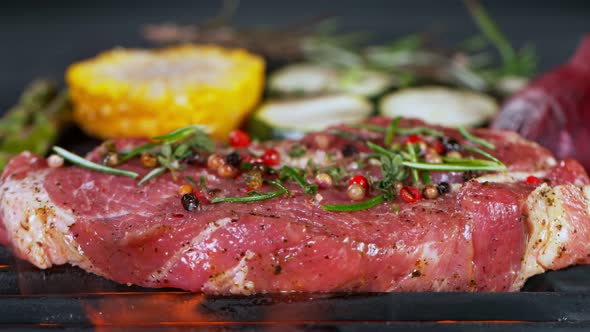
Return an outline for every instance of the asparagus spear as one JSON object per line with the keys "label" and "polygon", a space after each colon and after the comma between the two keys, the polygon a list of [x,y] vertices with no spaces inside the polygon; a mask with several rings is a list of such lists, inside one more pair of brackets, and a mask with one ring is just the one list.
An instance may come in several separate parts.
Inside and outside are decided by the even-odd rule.
{"label": "asparagus spear", "polygon": [[0,171],[11,158],[22,151],[28,150],[34,153],[44,155],[49,149],[55,142],[60,132],[70,121],[71,111],[67,90],[59,90],[55,83],[45,80],[38,80],[31,83],[23,92],[17,105],[7,111],[0,120]]}

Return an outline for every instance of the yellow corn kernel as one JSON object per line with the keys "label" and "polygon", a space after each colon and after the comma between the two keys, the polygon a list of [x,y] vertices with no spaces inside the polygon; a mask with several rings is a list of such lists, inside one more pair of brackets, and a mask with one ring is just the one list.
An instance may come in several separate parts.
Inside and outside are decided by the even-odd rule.
{"label": "yellow corn kernel", "polygon": [[212,137],[226,139],[230,131],[238,127],[260,99],[264,82],[264,61],[260,57],[239,49],[234,50],[213,46],[182,45],[158,50],[140,50],[118,49],[105,52],[94,58],[77,63],[69,67],[66,76],[75,110],[74,117],[79,126],[87,133],[101,138],[151,136],[162,134],[190,124],[204,124],[210,128]]}

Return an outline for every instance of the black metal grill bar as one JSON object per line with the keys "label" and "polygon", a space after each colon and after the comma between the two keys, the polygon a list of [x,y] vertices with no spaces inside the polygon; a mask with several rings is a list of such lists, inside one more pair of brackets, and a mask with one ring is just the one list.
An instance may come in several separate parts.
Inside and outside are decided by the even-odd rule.
{"label": "black metal grill bar", "polygon": [[325,332],[354,332],[358,331],[369,332],[378,331],[449,332],[475,331],[484,332],[525,332],[540,331],[563,332],[588,331],[590,325],[586,323],[524,323],[520,324],[506,323],[495,324],[485,323],[466,323],[462,322],[441,324],[437,323],[407,322],[321,322],[317,323],[257,323],[251,324],[233,323],[221,325],[217,324],[170,325],[166,326],[159,325],[155,326],[144,325],[140,326],[104,326],[96,327],[89,325],[18,325],[4,326],[9,331],[35,331],[39,330],[48,331],[54,330],[59,331],[92,331],[113,332],[117,331],[134,332],[146,332],[167,330],[174,331],[228,331],[257,332],[261,331],[270,332],[297,332],[302,331]]}
{"label": "black metal grill bar", "polygon": [[[91,317],[100,312],[101,331],[145,331],[166,329],[176,331],[233,331],[237,330],[256,331],[379,331],[383,330],[398,331],[581,331],[590,329],[590,266],[577,267],[562,271],[547,273],[532,279],[525,287],[526,292],[514,293],[395,293],[373,294],[280,294],[239,297],[206,296],[173,290],[149,289],[122,285],[69,266],[40,270],[23,261],[15,260],[7,250],[0,246],[0,329],[27,331],[40,329],[75,330],[93,330]],[[179,309],[185,313],[178,316]]]}
{"label": "black metal grill bar", "polygon": [[[462,322],[473,321],[525,323],[540,322],[556,323],[563,322],[590,322],[590,294],[532,293],[500,294],[485,293],[479,294],[420,293],[362,294],[336,294],[314,295],[293,294],[277,295],[260,295],[253,297],[209,297],[193,293],[150,293],[99,294],[74,296],[55,295],[51,296],[0,296],[1,309],[0,324],[38,324],[42,323],[67,324],[88,323],[87,312],[100,312],[100,318],[106,322],[116,324],[124,322],[133,325],[167,323],[176,324],[198,322],[284,322],[387,322],[416,321],[425,322],[458,321]],[[147,313],[137,315],[137,311]],[[179,315],[180,307],[184,313]]]}

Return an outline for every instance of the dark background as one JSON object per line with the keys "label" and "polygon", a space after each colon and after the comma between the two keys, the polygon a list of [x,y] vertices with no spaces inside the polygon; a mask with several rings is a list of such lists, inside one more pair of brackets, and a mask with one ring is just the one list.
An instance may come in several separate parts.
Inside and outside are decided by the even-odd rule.
{"label": "dark background", "polygon": [[[39,76],[57,79],[62,79],[65,68],[74,61],[93,56],[103,50],[118,46],[149,46],[141,37],[139,32],[141,24],[171,21],[182,23],[199,22],[215,14],[220,6],[220,1],[196,1],[180,0],[158,1],[123,1],[105,0],[92,2],[77,0],[38,1],[22,0],[18,1],[3,1],[0,10],[0,110],[4,110],[15,102],[23,86],[32,79]],[[382,38],[390,38],[428,29],[435,29],[451,44],[475,34],[477,30],[460,1],[413,0],[399,1],[386,0],[340,1],[301,0],[295,1],[243,0],[234,21],[239,25],[280,25],[324,14],[331,14],[340,18],[340,22],[345,29],[368,31]],[[484,1],[484,4],[512,42],[519,45],[528,40],[537,46],[541,70],[546,70],[564,61],[571,53],[584,32],[590,32],[590,0],[570,1]]]}

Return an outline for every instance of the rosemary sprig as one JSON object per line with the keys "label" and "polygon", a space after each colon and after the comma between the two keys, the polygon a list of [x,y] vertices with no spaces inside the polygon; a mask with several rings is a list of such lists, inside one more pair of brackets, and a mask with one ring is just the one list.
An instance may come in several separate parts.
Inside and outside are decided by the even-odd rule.
{"label": "rosemary sprig", "polygon": [[138,155],[159,145],[159,143],[151,142],[140,146],[126,153],[120,158],[120,162],[123,162],[128,160]]}
{"label": "rosemary sprig", "polygon": [[[408,149],[407,157],[404,157],[400,164],[409,168],[413,171],[415,170],[434,171],[455,171],[459,172],[476,171],[506,171],[506,166],[498,160],[499,161],[493,161],[477,159],[461,158],[443,158],[444,163],[435,163],[419,162],[412,158],[411,149]],[[384,157],[392,159],[397,157],[400,158],[404,154],[391,151],[373,143],[367,141],[367,145],[376,152]],[[416,176],[413,175],[414,180],[418,183],[419,177],[416,181]]]}
{"label": "rosemary sprig", "polygon": [[397,127],[399,123],[402,118],[400,115],[392,120],[390,124],[387,128],[385,138],[385,146],[389,146],[391,145],[393,141],[393,137],[394,137],[397,131]]}
{"label": "rosemary sprig", "polygon": [[407,167],[422,170],[434,171],[455,172],[482,171],[506,171],[506,166],[498,164],[457,164],[441,164],[418,162],[414,162],[404,161],[403,165]]}
{"label": "rosemary sprig", "polygon": [[[412,162],[416,162],[418,161],[415,149],[415,145],[412,143],[408,143],[407,146],[407,150],[410,157],[410,161]],[[417,169],[413,168],[411,168],[411,173],[415,184],[419,183],[420,180],[419,177]]]}
{"label": "rosemary sprig", "polygon": [[189,183],[195,187],[199,187],[202,186],[198,183],[197,183],[195,179],[188,175],[186,175],[185,178]]}
{"label": "rosemary sprig", "polygon": [[272,185],[278,188],[284,192],[289,198],[291,195],[291,193],[288,188],[283,185],[279,180],[269,180],[264,182]]}
{"label": "rosemary sprig", "polygon": [[[403,165],[412,169],[430,171],[453,172],[484,171],[505,171],[506,167],[503,163],[496,159],[498,161],[492,161],[479,159],[459,158],[449,158],[443,157],[444,164],[420,162],[414,160],[412,156],[412,150],[408,149],[408,157],[404,157]],[[394,158],[397,156],[404,156],[401,152],[397,154],[378,145],[367,141],[367,145],[376,152],[381,155],[390,158]],[[413,176],[415,181],[417,182],[415,176]]]}
{"label": "rosemary sprig", "polygon": [[497,49],[505,63],[511,61],[515,56],[515,52],[507,39],[481,5],[478,1],[470,0],[464,0],[466,6],[470,12],[472,17],[482,32],[492,43]]}
{"label": "rosemary sprig", "polygon": [[356,203],[346,204],[338,204],[322,205],[323,209],[328,211],[343,212],[349,212],[369,209],[384,202],[385,200],[385,196],[383,193],[382,195],[376,196],[368,200]]}
{"label": "rosemary sprig", "polygon": [[250,202],[261,201],[271,199],[279,196],[285,193],[282,189],[277,191],[271,191],[263,194],[259,194],[250,196],[226,197],[216,198],[210,201],[214,204],[226,202],[235,203],[246,203]]}
{"label": "rosemary sprig", "polygon": [[211,200],[213,204],[226,202],[237,203],[244,203],[267,200],[274,198],[284,194],[290,195],[289,191],[283,184],[278,181],[268,181],[268,183],[280,189],[279,190],[266,192],[267,193],[259,193],[252,195],[248,196],[228,197],[222,197]]}
{"label": "rosemary sprig", "polygon": [[211,151],[213,143],[206,135],[207,128],[205,126],[195,125],[184,126],[171,132],[162,135],[151,137],[158,142],[150,142],[140,146],[126,153],[120,158],[121,162],[126,161],[146,151],[159,146],[177,143],[181,141],[189,139],[189,144],[202,148],[207,151]]}
{"label": "rosemary sprig", "polygon": [[174,143],[187,138],[199,132],[205,132],[207,127],[198,125],[189,125],[177,129],[168,133],[161,135],[152,137],[153,139],[161,141],[161,143]]}
{"label": "rosemary sprig", "polygon": [[292,158],[298,158],[304,156],[307,151],[306,147],[303,144],[297,143],[290,147],[288,151],[288,155]]}
{"label": "rosemary sprig", "polygon": [[464,127],[461,126],[457,128],[460,134],[466,139],[474,143],[490,149],[495,149],[495,145],[492,143],[482,138],[478,137],[475,136],[468,132]]}
{"label": "rosemary sprig", "polygon": [[[443,133],[437,130],[431,128],[425,127],[401,128],[396,128],[396,134],[403,135],[414,135],[423,134],[428,136],[439,137],[443,137],[444,135]],[[386,133],[389,129],[388,127],[384,127],[376,125],[368,124],[360,123],[362,124],[353,124],[349,126],[353,128],[363,129],[374,132],[381,133]]]}
{"label": "rosemary sprig", "polygon": [[357,124],[350,124],[349,126],[353,128],[362,129],[369,131],[381,133],[385,133],[387,129],[387,128],[381,126],[364,123],[361,123]]}
{"label": "rosemary sprig", "polygon": [[153,178],[154,178],[162,174],[166,171],[166,167],[159,167],[152,170],[141,179],[137,184],[140,186],[142,185]]}
{"label": "rosemary sprig", "polygon": [[423,183],[426,185],[432,184],[431,183],[431,179],[430,172],[428,171],[422,171],[421,174]]}
{"label": "rosemary sprig", "polygon": [[530,76],[534,73],[536,65],[536,58],[534,50],[526,44],[516,52],[506,37],[501,31],[482,5],[479,0],[463,0],[472,17],[482,33],[491,43],[497,50],[502,60],[502,67],[498,70],[492,70],[501,75]]}
{"label": "rosemary sprig", "polygon": [[490,160],[499,164],[502,164],[502,162],[498,159],[492,155],[476,147],[468,146],[462,146],[463,150],[465,150],[473,152],[481,155],[489,159]]}
{"label": "rosemary sprig", "polygon": [[292,167],[288,166],[283,166],[279,171],[279,179],[292,179],[300,185],[304,190],[309,195],[317,193],[317,186],[315,185],[308,184],[298,170]]}
{"label": "rosemary sprig", "polygon": [[371,142],[367,142],[366,144],[373,150],[379,154],[390,158],[394,158],[397,154],[392,151],[389,150]]}
{"label": "rosemary sprig", "polygon": [[428,136],[439,137],[443,137],[444,135],[443,133],[437,130],[431,128],[425,127],[415,127],[411,128],[399,128],[397,132],[401,135],[414,135],[423,134]]}
{"label": "rosemary sprig", "polygon": [[351,140],[357,140],[362,139],[362,137],[356,134],[349,132],[337,129],[333,129],[328,132],[330,134],[340,137],[344,139]]}
{"label": "rosemary sprig", "polygon": [[100,172],[110,174],[124,176],[128,177],[135,178],[139,176],[139,174],[135,172],[118,169],[98,164],[91,161],[75,154],[62,148],[58,146],[54,146],[52,149],[54,152],[73,164],[89,169]]}

